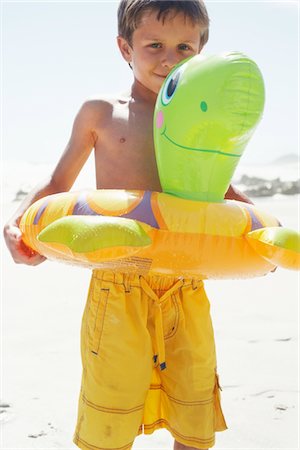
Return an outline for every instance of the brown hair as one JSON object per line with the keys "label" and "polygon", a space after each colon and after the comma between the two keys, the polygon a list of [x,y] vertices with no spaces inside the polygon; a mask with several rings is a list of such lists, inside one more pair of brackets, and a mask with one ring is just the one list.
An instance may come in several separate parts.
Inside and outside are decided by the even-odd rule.
{"label": "brown hair", "polygon": [[193,24],[200,24],[202,27],[200,43],[202,48],[208,40],[209,32],[209,17],[203,0],[121,0],[118,9],[118,32],[131,46],[133,33],[138,27],[143,14],[147,11],[157,11],[157,20],[161,20],[164,22],[169,13],[173,12],[177,13],[181,12],[192,21]]}

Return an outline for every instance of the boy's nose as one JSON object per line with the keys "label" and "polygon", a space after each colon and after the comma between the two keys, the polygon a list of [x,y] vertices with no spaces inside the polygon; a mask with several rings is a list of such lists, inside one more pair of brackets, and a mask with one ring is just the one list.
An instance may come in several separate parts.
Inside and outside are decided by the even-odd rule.
{"label": "boy's nose", "polygon": [[172,69],[179,61],[180,60],[176,52],[172,51],[166,51],[162,59],[162,65],[167,68],[170,69]]}

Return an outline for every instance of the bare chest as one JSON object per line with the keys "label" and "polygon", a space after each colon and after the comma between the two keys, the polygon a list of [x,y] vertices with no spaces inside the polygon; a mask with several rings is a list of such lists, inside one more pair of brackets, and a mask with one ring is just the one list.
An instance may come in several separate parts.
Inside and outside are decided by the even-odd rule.
{"label": "bare chest", "polygon": [[95,148],[96,177],[98,188],[136,189],[161,191],[157,170],[153,139],[153,111],[139,108],[135,109],[120,106],[112,109],[111,113],[104,123],[99,125],[97,132],[97,140]]}

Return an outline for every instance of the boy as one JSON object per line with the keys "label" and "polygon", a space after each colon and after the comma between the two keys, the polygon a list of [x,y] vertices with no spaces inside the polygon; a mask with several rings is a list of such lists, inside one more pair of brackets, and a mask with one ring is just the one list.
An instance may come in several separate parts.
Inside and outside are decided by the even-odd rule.
{"label": "boy", "polygon": [[[214,445],[214,432],[226,429],[219,401],[219,391],[213,333],[209,312],[209,303],[206,297],[202,281],[152,277],[144,277],[94,270],[82,324],[82,353],[83,373],[77,425],[74,441],[81,449],[130,449],[136,435],[142,432],[149,434],[159,428],[167,428],[175,438],[174,449],[196,448],[205,449]],[[118,12],[119,34],[117,41],[122,55],[133,71],[134,81],[130,91],[116,98],[87,101],[80,110],[75,120],[69,143],[49,180],[35,189],[26,199],[5,227],[4,232],[7,245],[15,262],[36,265],[41,263],[45,258],[28,249],[22,242],[18,225],[22,215],[29,205],[41,197],[70,189],[93,148],[95,152],[97,189],[135,189],[161,191],[155,160],[153,144],[152,119],[157,94],[165,78],[173,67],[182,60],[200,52],[208,39],[209,18],[202,0],[177,1],[137,0],[121,0]],[[225,197],[248,202],[248,199],[231,187]]]}

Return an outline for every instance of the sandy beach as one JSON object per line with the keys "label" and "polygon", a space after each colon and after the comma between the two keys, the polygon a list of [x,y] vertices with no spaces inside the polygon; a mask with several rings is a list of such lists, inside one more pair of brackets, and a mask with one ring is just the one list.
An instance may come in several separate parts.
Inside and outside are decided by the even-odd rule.
{"label": "sandy beach", "polygon": [[[2,239],[2,358],[1,439],[1,449],[75,449],[72,438],[76,420],[81,371],[79,340],[81,318],[85,303],[90,274],[88,270],[48,261],[36,268],[15,265],[7,251]],[[217,434],[216,449],[256,450],[261,449],[298,449],[298,336],[299,332],[298,313],[298,274],[279,269],[274,273],[259,279],[206,282],[214,325],[218,358],[218,367],[222,389],[222,404],[229,430]],[[297,228],[297,214],[300,196],[273,197],[254,200],[261,208],[274,214],[288,227]],[[141,436],[136,439],[133,449],[171,449],[173,440],[167,431],[159,431],[151,436]],[[12,193],[5,184],[6,193],[3,197],[2,221],[6,219],[16,208]]]}

